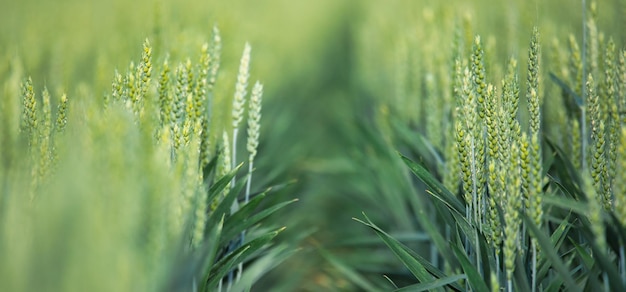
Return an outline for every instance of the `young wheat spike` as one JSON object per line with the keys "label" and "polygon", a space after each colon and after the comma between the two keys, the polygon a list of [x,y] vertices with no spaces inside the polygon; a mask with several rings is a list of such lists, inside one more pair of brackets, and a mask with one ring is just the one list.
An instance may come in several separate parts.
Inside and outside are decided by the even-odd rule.
{"label": "young wheat spike", "polygon": [[169,91],[169,76],[170,70],[168,61],[167,56],[163,63],[163,67],[161,73],[159,77],[158,91],[160,114],[160,120],[162,126],[169,126],[172,120],[172,111],[173,101]]}
{"label": "young wheat spike", "polygon": [[135,66],[134,62],[131,61],[127,72],[124,78],[123,84],[123,88],[122,101],[125,105],[127,109],[134,110],[135,102],[137,98],[137,87]]}
{"label": "young wheat spike", "polygon": [[472,213],[470,212],[472,199],[471,194],[471,170],[469,154],[467,142],[467,133],[464,128],[461,121],[457,121],[456,131],[457,151],[458,149],[459,160],[461,164],[461,175],[463,190],[463,197],[468,207],[466,216],[468,220],[471,220],[470,215]]}
{"label": "young wheat spike", "polygon": [[[475,163],[474,142],[475,127],[477,119],[475,96],[471,89],[471,77],[469,69],[466,67],[464,71],[463,82],[461,91],[462,97],[462,106],[458,108],[459,118],[457,122],[457,141],[461,164],[464,197],[469,207],[468,210],[472,215],[473,209],[475,193],[475,174],[474,170]],[[468,216],[468,220],[472,220],[472,217]]]}
{"label": "young wheat spike", "polygon": [[568,126],[571,136],[569,140],[571,145],[571,156],[572,162],[576,170],[577,169],[581,169],[582,165],[581,163],[582,159],[582,146],[581,129],[579,121],[577,117],[570,118]]}
{"label": "young wheat spike", "polygon": [[598,76],[599,70],[599,59],[600,37],[599,32],[597,26],[597,5],[595,0],[590,3],[590,15],[586,23],[586,27],[588,36],[586,47],[587,51],[583,52],[587,57],[587,64],[583,64],[589,66],[589,70],[586,72],[594,76]]}
{"label": "young wheat spike", "polygon": [[218,27],[214,25],[213,30],[213,36],[211,46],[211,52],[210,50],[211,57],[210,72],[208,80],[208,91],[212,91],[213,87],[216,82],[217,77],[220,65],[221,48],[222,48],[221,42],[221,38]]}
{"label": "young wheat spike", "polygon": [[570,75],[573,79],[574,88],[575,92],[582,95],[583,79],[583,63],[579,46],[574,36],[570,34],[569,37],[570,62]]}
{"label": "young wheat spike", "polygon": [[187,182],[187,186],[186,191],[188,195],[190,203],[194,205],[194,215],[192,243],[192,247],[197,248],[202,243],[204,236],[204,231],[206,222],[206,198],[207,194],[203,189],[201,169],[199,167],[199,153],[198,151],[200,143],[199,135],[194,135],[191,140],[186,152],[186,171],[185,178]]}
{"label": "young wheat spike", "polygon": [[[142,72],[141,70],[142,83],[144,86],[148,86],[149,84],[152,72],[152,48],[148,39],[146,39],[143,45],[142,61],[141,64]],[[144,87],[145,90],[148,87]]]}
{"label": "young wheat spike", "polygon": [[474,41],[474,45],[473,54],[471,59],[472,73],[472,79],[474,83],[476,92],[477,92],[478,111],[480,119],[484,119],[484,108],[486,96],[486,86],[485,78],[486,80],[485,72],[483,56],[483,51],[480,36],[476,36]]}
{"label": "young wheat spike", "polygon": [[194,118],[199,119],[203,119],[206,114],[207,88],[207,78],[209,74],[210,66],[210,60],[209,47],[206,42],[202,47],[197,72],[198,70],[198,75],[194,91],[194,99],[196,112]]}
{"label": "young wheat spike", "polygon": [[213,91],[217,78],[220,65],[221,43],[221,38],[217,26],[213,26],[212,38],[209,49],[207,59],[209,61],[208,66],[208,70],[206,78],[205,92],[204,111],[203,117],[201,121],[202,129],[202,139],[200,148],[201,154],[202,167],[206,166],[209,162],[211,153],[210,136],[210,126],[213,98]]}
{"label": "young wheat spike", "polygon": [[617,171],[618,177],[615,181],[615,193],[614,204],[616,216],[622,225],[626,227],[626,127],[621,128],[621,137],[618,149]]}
{"label": "young wheat spike", "polygon": [[42,93],[42,110],[43,122],[40,131],[41,138],[45,139],[49,138],[51,132],[52,126],[52,117],[51,100],[50,94],[46,86]]}
{"label": "young wheat spike", "polygon": [[[619,91],[618,98],[618,110],[621,112],[626,111],[626,50],[622,50],[619,55],[618,62],[618,76],[617,80],[619,85],[617,89]],[[626,114],[620,120],[620,124],[626,124]]]}
{"label": "young wheat spike", "polygon": [[[520,203],[520,211],[525,214],[530,214],[530,205],[531,197],[530,187],[531,179],[530,181],[531,173],[531,157],[529,153],[530,144],[528,134],[525,132],[521,132],[521,136],[519,135],[515,135],[514,138],[517,142],[519,147],[519,163],[521,183]],[[525,237],[525,226],[522,226],[521,232],[518,238],[523,241],[521,243],[526,244],[523,240]]]}
{"label": "young wheat spike", "polygon": [[44,88],[42,95],[42,105],[43,121],[42,126],[39,130],[39,144],[40,150],[39,155],[38,178],[39,181],[44,180],[48,172],[51,162],[52,157],[50,153],[50,137],[52,130],[52,122],[51,105],[50,101],[51,97],[47,88]]}
{"label": "young wheat spike", "polygon": [[192,134],[193,129],[192,128],[192,124],[190,120],[186,120],[183,122],[182,133],[182,141],[184,142],[183,146],[188,146],[190,142]]}
{"label": "young wheat spike", "polygon": [[68,100],[66,94],[63,94],[57,106],[57,115],[56,124],[55,128],[58,133],[60,133],[64,132],[67,122]]}
{"label": "young wheat spike", "polygon": [[[245,103],[245,97],[247,93],[250,65],[250,57],[251,49],[250,45],[246,42],[240,62],[239,71],[238,73],[232,109],[232,119],[233,133],[232,142],[232,168],[234,169],[237,162],[236,157],[238,130],[239,125],[243,118],[244,107]],[[234,186],[234,177],[233,179],[232,186]]]}
{"label": "young wheat spike", "polygon": [[[459,185],[461,178],[461,173],[458,144],[456,137],[457,133],[456,128],[459,121],[459,107],[462,106],[462,97],[460,93],[462,84],[462,69],[460,57],[454,58],[454,73],[452,91],[454,96],[456,107],[451,110],[451,116],[452,120],[448,131],[447,130],[448,139],[445,140],[447,145],[446,150],[446,170],[444,173],[444,186],[449,190],[455,193],[458,191]],[[460,36],[456,38],[457,39],[457,43],[462,41],[459,40]]]}
{"label": "young wheat spike", "polygon": [[[443,108],[442,99],[438,87],[438,83],[434,73],[428,72],[425,77],[425,94],[426,98],[425,103],[426,108],[429,108],[431,112],[426,116],[427,138],[435,149],[442,149],[443,139],[442,133],[443,133],[442,124]],[[406,104],[405,102],[400,104]]]}
{"label": "young wheat spike", "polygon": [[487,182],[489,197],[487,201],[488,213],[488,221],[491,234],[491,238],[492,244],[498,253],[498,249],[500,229],[499,217],[496,203],[499,197],[502,192],[500,187],[498,178],[499,154],[499,136],[498,132],[499,128],[497,109],[499,104],[496,98],[495,87],[489,83],[487,90],[487,95],[485,116],[485,120],[487,127],[487,162],[488,166],[487,171]]}
{"label": "young wheat spike", "polygon": [[248,117],[248,131],[247,150],[249,153],[249,176],[246,188],[246,199],[245,197],[246,204],[249,200],[250,190],[254,159],[256,155],[259,142],[261,111],[262,103],[263,85],[257,81],[253,87],[249,104]]}
{"label": "young wheat spike", "polygon": [[241,58],[238,76],[237,75],[237,79],[234,98],[233,103],[232,115],[233,119],[233,128],[238,128],[239,124],[243,118],[243,114],[245,102],[245,97],[247,93],[247,89],[249,76],[250,56],[251,46],[247,43],[246,43],[243,54]]}
{"label": "young wheat spike", "polygon": [[201,169],[202,169],[209,164],[211,156],[211,152],[210,133],[209,121],[207,117],[201,119],[200,123],[201,131],[200,157],[201,165]]}
{"label": "young wheat spike", "polygon": [[187,83],[185,89],[186,89],[185,96],[191,95],[193,97],[196,84],[196,80],[195,78],[191,60],[188,57],[185,63],[185,71],[187,74],[187,78],[186,76]]}
{"label": "young wheat spike", "polygon": [[591,124],[591,133],[592,143],[590,167],[592,182],[595,192],[602,200],[602,203],[606,209],[610,208],[610,197],[604,193],[602,172],[603,172],[605,161],[605,135],[606,131],[604,122],[600,117],[600,107],[593,77],[589,74],[587,81],[587,92],[588,102]]}
{"label": "young wheat spike", "polygon": [[189,122],[191,124],[195,123],[197,119],[196,118],[196,105],[193,94],[191,93],[187,93],[187,95],[185,99],[185,118],[184,120]]}
{"label": "young wheat spike", "polygon": [[37,113],[37,100],[36,102],[33,86],[32,79],[29,77],[22,85],[23,108],[22,119],[22,125],[21,129],[27,136],[28,142],[31,147],[34,146],[34,142],[36,138],[36,132],[38,124]]}
{"label": "young wheat spike", "polygon": [[112,102],[120,102],[122,99],[124,88],[123,80],[123,76],[120,74],[118,70],[115,70],[113,79],[112,84],[112,91],[111,98]]}
{"label": "young wheat spike", "polygon": [[132,101],[133,103],[134,111],[138,116],[142,116],[143,106],[143,100],[149,88],[152,74],[152,48],[148,39],[146,39],[143,45],[143,49],[141,61],[137,67],[136,80],[137,84],[134,86],[137,88],[137,92]]}
{"label": "young wheat spike", "polygon": [[[603,84],[604,97],[603,98],[604,107],[606,112],[607,138],[605,161],[602,173],[603,179],[603,195],[611,202],[613,194],[612,186],[616,172],[617,146],[619,142],[619,132],[620,126],[618,110],[618,97],[616,85],[617,71],[615,57],[616,52],[614,40],[611,37],[607,45],[605,56],[605,76]],[[605,208],[608,206],[605,203]]]}
{"label": "young wheat spike", "polygon": [[538,227],[542,226],[543,219],[542,198],[543,193],[542,188],[542,174],[541,153],[539,139],[538,135],[533,135],[530,139],[530,147],[529,147],[532,159],[531,158],[530,173],[531,180],[530,191],[530,201],[529,208],[530,216]]}
{"label": "young wheat spike", "polygon": [[[231,161],[230,150],[230,139],[227,131],[223,131],[221,140],[222,144],[222,153],[219,157],[219,163],[217,166],[216,177],[219,178],[223,177],[228,174],[231,170],[232,165]],[[211,204],[211,211],[215,210],[221,198],[216,198]],[[225,187],[223,192],[223,196],[227,195],[230,188],[230,182],[229,186]]]}
{"label": "young wheat spike", "polygon": [[511,144],[511,158],[509,164],[509,172],[511,176],[511,180],[507,186],[507,194],[505,210],[504,243],[503,251],[506,271],[506,277],[508,284],[508,291],[513,291],[512,280],[515,267],[515,260],[517,253],[517,243],[519,239],[519,231],[521,223],[521,220],[519,216],[519,211],[521,203],[521,196],[520,191],[521,182],[519,173],[520,171],[520,166],[519,147],[517,142],[513,141]]}
{"label": "young wheat spike", "polygon": [[[527,100],[530,124],[530,138],[523,137],[522,152],[522,156],[526,156],[521,158],[523,177],[525,179],[523,189],[526,202],[526,212],[536,226],[540,229],[543,219],[542,200],[543,192],[542,188],[543,176],[540,138],[541,132],[541,99],[539,95],[540,46],[538,28],[534,26],[528,55]],[[536,267],[537,263],[537,254],[538,250],[536,241],[532,239],[532,264],[532,291],[536,291],[537,271]]]}
{"label": "young wheat spike", "polygon": [[534,27],[529,51],[528,70],[528,74],[527,78],[528,84],[528,90],[526,95],[528,103],[528,108],[530,116],[530,129],[531,135],[539,134],[540,128],[540,108],[539,85],[539,56],[540,52],[539,39],[539,33],[537,27]]}
{"label": "young wheat spike", "polygon": [[499,256],[500,252],[501,234],[502,233],[498,208],[498,202],[500,197],[502,196],[499,189],[499,173],[496,167],[496,161],[490,161],[488,166],[489,176],[489,183],[491,188],[488,203],[489,210],[488,211],[490,231],[490,240],[496,256]]}
{"label": "young wheat spike", "polygon": [[181,123],[184,118],[185,108],[185,104],[187,96],[187,88],[188,84],[186,68],[183,64],[179,64],[176,70],[176,83],[175,92],[172,103],[172,123],[177,124]]}
{"label": "young wheat spike", "polygon": [[[570,81],[573,85],[574,92],[580,96],[583,96],[583,63],[579,46],[574,36],[570,33],[568,41],[569,47],[569,67],[568,65]],[[568,142],[572,163],[577,170],[582,169],[583,151],[582,131],[579,116],[571,112],[568,123],[569,143]]]}

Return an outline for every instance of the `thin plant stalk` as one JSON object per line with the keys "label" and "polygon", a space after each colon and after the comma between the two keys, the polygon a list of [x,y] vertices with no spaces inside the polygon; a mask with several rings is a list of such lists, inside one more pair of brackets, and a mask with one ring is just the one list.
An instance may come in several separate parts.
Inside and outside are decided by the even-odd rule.
{"label": "thin plant stalk", "polygon": [[582,149],[582,169],[585,170],[587,165],[586,164],[587,147],[586,132],[586,97],[585,99],[586,91],[586,79],[587,81],[586,72],[586,46],[587,36],[586,21],[586,1],[582,0],[582,60],[582,79],[581,102],[582,102],[581,109],[581,127]]}
{"label": "thin plant stalk", "polygon": [[[239,130],[239,125],[243,118],[244,105],[246,101],[245,98],[247,91],[250,61],[250,53],[251,49],[249,44],[246,42],[240,62],[239,72],[238,73],[232,110],[232,123],[233,129],[231,161],[232,169],[235,169],[237,164],[236,156],[237,148],[237,138]],[[237,276],[236,281],[240,281],[243,271],[243,263],[239,263],[237,270]],[[230,291],[233,283],[233,272],[230,272],[228,277],[229,279],[227,291]],[[242,231],[237,244],[243,244],[244,234]],[[233,207],[231,211],[237,211],[238,207],[237,199],[233,203]],[[235,177],[233,176],[231,183],[231,189],[235,187]]]}
{"label": "thin plant stalk", "polygon": [[498,283],[500,283],[501,274],[500,265],[500,258],[497,252],[495,252],[495,259],[496,263],[495,267],[496,273],[496,278],[498,279]]}
{"label": "thin plant stalk", "polygon": [[531,277],[532,281],[532,285],[531,286],[532,292],[536,292],[537,282],[537,246],[536,240],[533,239],[531,244],[532,250],[532,273]]}
{"label": "thin plant stalk", "polygon": [[245,199],[245,203],[247,203],[249,202],[251,187],[252,176],[253,166],[253,162],[252,160],[249,164],[248,171],[248,179],[246,183]]}
{"label": "thin plant stalk", "polygon": [[626,258],[624,254],[624,245],[622,244],[619,248],[619,257],[620,259],[619,264],[620,270],[620,274],[622,277],[622,282],[623,280],[625,284],[626,282]]}
{"label": "thin plant stalk", "polygon": [[479,267],[479,272],[482,276],[482,271],[480,271],[480,252],[479,243],[478,228],[482,229],[482,225],[479,218],[479,211],[478,204],[479,206],[478,197],[478,185],[477,187],[478,182],[476,166],[475,145],[473,138],[471,144],[471,153],[472,161],[471,165],[472,169],[472,178],[473,182],[472,191],[472,199],[474,207],[475,216],[474,221],[475,224],[479,224],[475,232],[476,250],[475,248],[476,262],[476,266]]}

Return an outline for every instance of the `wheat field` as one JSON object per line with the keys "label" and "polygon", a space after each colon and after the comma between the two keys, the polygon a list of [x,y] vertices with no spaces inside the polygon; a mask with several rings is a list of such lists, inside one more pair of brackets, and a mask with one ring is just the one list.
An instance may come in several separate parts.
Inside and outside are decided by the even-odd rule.
{"label": "wheat field", "polygon": [[626,290],[626,107],[626,2],[620,0],[546,1],[312,1],[263,0],[259,1],[49,1],[24,0],[0,2],[0,291],[619,291]]}

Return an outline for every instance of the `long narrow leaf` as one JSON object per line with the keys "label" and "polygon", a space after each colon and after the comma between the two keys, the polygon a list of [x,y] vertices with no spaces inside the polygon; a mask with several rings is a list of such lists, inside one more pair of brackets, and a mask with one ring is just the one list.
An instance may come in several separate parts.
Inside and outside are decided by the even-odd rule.
{"label": "long narrow leaf", "polygon": [[246,267],[241,280],[239,281],[232,287],[231,292],[242,291],[248,291],[252,285],[254,283],[265,274],[297,252],[297,251],[289,249],[287,245],[279,246],[273,249],[267,254],[256,260],[251,265]]}
{"label": "long narrow leaf", "polygon": [[436,179],[433,176],[427,169],[399,153],[398,153],[407,166],[411,169],[412,172],[430,188],[434,196],[461,214],[465,214],[465,208],[461,201],[459,200]]}
{"label": "long narrow leaf", "polygon": [[[571,227],[569,220],[570,216],[568,215],[561,223],[553,233],[550,237],[551,245],[555,248],[553,249],[559,251],[563,243],[567,237],[567,234]],[[538,283],[542,281],[542,280],[547,274],[551,266],[549,261],[543,257],[540,262],[539,267],[537,274]]]}
{"label": "long narrow leaf", "polygon": [[626,291],[626,287],[623,281],[618,272],[617,265],[612,263],[612,262],[608,257],[606,250],[601,250],[597,245],[593,234],[589,232],[583,232],[588,241],[588,243],[592,249],[594,258],[599,265],[601,269],[601,271],[607,275],[612,291]]}
{"label": "long narrow leaf", "polygon": [[428,234],[437,248],[440,254],[444,259],[448,263],[452,266],[456,266],[457,261],[450,250],[449,245],[440,232],[440,226],[437,226],[431,219],[426,209],[427,203],[423,195],[414,195],[408,197],[413,207],[416,211],[415,213],[420,224]]}
{"label": "long narrow leaf", "polygon": [[464,274],[460,274],[458,275],[448,276],[443,278],[437,279],[431,282],[427,283],[421,283],[408,286],[399,289],[393,290],[396,292],[413,292],[428,291],[433,290],[437,288],[443,287],[450,284],[455,283],[468,277]]}
{"label": "long narrow leaf", "polygon": [[514,273],[515,281],[516,279],[515,285],[519,291],[531,291],[531,289],[528,281],[529,277],[526,271],[527,262],[523,260],[521,256],[517,256],[515,260],[516,268]]}
{"label": "long narrow leaf", "polygon": [[215,155],[203,169],[202,171],[203,173],[203,178],[206,180],[204,181],[206,184],[210,184],[210,183],[213,178],[212,176],[213,176],[217,167],[218,158],[220,157],[219,155]]}
{"label": "long narrow leaf", "polygon": [[381,229],[372,223],[368,217],[363,213],[367,222],[362,221],[358,219],[353,219],[373,229],[379,236],[387,245],[398,258],[420,282],[429,282],[433,281],[432,275],[428,273],[424,266],[414,257],[409,252],[410,249],[389,235]]}
{"label": "long narrow leaf", "polygon": [[211,288],[215,286],[217,282],[241,262],[245,261],[245,259],[253,253],[261,249],[285,229],[284,227],[277,230],[258,237],[251,241],[243,245],[216,263],[207,276],[207,288]]}
{"label": "long narrow leaf", "polygon": [[[298,201],[298,199],[294,199],[286,202],[279,203],[275,205],[264,209],[258,213],[253,215],[245,220],[241,222],[235,223],[239,225],[237,225],[237,229],[246,229],[258,223],[262,220],[266,218],[282,208],[291,204]],[[232,228],[229,230],[224,232],[224,238],[228,238],[228,236],[236,236],[239,232]]]}
{"label": "long narrow leaf", "polygon": [[576,253],[581,260],[581,261],[585,266],[587,269],[591,270],[595,262],[592,256],[583,247],[573,240],[570,240],[570,242],[574,247],[574,251],[575,249]]}
{"label": "long narrow leaf", "polygon": [[554,160],[551,168],[555,171],[558,176],[558,180],[552,176],[548,176],[553,180],[560,183],[566,189],[568,193],[575,196],[580,199],[585,198],[584,194],[581,191],[579,186],[580,178],[578,172],[572,163],[569,159],[566,153],[554,142],[548,137],[544,137],[547,144],[554,152]]}
{"label": "long narrow leaf", "polygon": [[265,193],[252,198],[248,203],[240,207],[235,213],[230,215],[227,220],[224,227],[224,240],[230,240],[234,236],[246,230],[250,226],[244,223],[252,216],[254,211],[263,200],[265,197]]}
{"label": "long narrow leaf", "polygon": [[611,223],[607,226],[610,232],[614,233],[614,236],[609,235],[607,239],[607,243],[609,243],[617,254],[619,254],[620,245],[626,242],[626,227],[622,225],[620,221],[617,217],[615,212],[610,212],[609,215]]}
{"label": "long narrow leaf", "polygon": [[476,268],[471,264],[464,251],[462,251],[454,244],[450,244],[451,247],[455,255],[459,261],[463,270],[467,276],[467,280],[474,291],[490,291],[487,285]]}
{"label": "long narrow leaf", "polygon": [[232,187],[227,195],[220,200],[215,210],[212,211],[209,217],[207,222],[212,222],[218,218],[222,216],[226,216],[226,222],[228,222],[228,216],[230,216],[231,208],[237,197],[242,191],[245,184],[245,180],[241,179],[236,183],[234,187]]}
{"label": "long narrow leaf", "polygon": [[202,272],[205,274],[208,273],[210,267],[215,261],[216,255],[217,257],[217,252],[220,246],[219,244],[224,223],[224,216],[222,216],[218,224],[209,229],[205,240],[202,248],[206,255],[204,261]]}
{"label": "long narrow leaf", "polygon": [[[403,243],[397,242],[401,245],[404,246],[409,255],[419,262],[428,272],[437,278],[445,278],[446,276],[444,273],[434,266],[424,258],[412,250],[402,244]],[[366,223],[358,219],[354,218],[352,219],[363,224],[371,228],[376,231],[377,229],[382,231],[379,227],[372,223]],[[449,287],[457,291],[461,291],[463,289],[458,284],[454,283]],[[393,237],[387,234],[392,240],[397,240]],[[387,242],[384,243],[387,244]]]}
{"label": "long narrow leaf", "polygon": [[238,166],[233,170],[229,173],[219,179],[210,187],[208,191],[207,202],[209,205],[217,198],[219,194],[223,193],[223,192],[241,167],[241,164]]}
{"label": "long narrow leaf", "polygon": [[[575,104],[579,107],[582,107],[584,104],[581,97],[576,93],[563,81],[554,74],[554,73],[550,72],[549,75],[552,81],[553,81],[564,91],[570,96],[574,99]],[[570,106],[570,110],[576,109],[575,108],[575,107]],[[567,104],[570,105],[569,101]]]}
{"label": "long narrow leaf", "polygon": [[523,220],[531,234],[537,241],[543,252],[549,259],[556,272],[563,278],[565,284],[570,291],[581,291],[581,288],[577,286],[574,280],[571,276],[567,267],[558,254],[549,238],[540,231],[537,227],[532,220],[529,219],[526,215],[522,215]]}
{"label": "long narrow leaf", "polygon": [[410,147],[415,149],[417,153],[420,157],[424,157],[426,161],[438,164],[438,166],[444,163],[442,158],[433,145],[424,137],[418,132],[413,131],[397,118],[395,119],[391,119],[394,128],[399,137],[403,140],[406,145],[410,145]]}
{"label": "long narrow leaf", "polygon": [[572,199],[561,196],[549,195],[543,196],[543,200],[546,205],[558,207],[562,209],[572,211],[581,215],[585,215],[588,211],[588,207],[585,203]]}

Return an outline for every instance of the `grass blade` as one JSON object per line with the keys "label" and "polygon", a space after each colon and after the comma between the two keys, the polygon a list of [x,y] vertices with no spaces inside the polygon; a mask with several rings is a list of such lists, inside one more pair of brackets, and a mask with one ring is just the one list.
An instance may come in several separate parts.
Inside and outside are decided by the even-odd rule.
{"label": "grass blade", "polygon": [[378,227],[371,222],[367,216],[363,214],[367,222],[362,221],[355,218],[353,219],[373,229],[398,258],[411,272],[420,282],[429,282],[433,280],[433,277],[417,259],[411,255],[410,249],[395,239]]}
{"label": "grass blade", "polygon": [[[266,218],[282,208],[299,200],[298,199],[294,199],[289,201],[280,203],[275,205],[271,207],[266,208],[258,213],[254,215],[247,217],[247,215],[254,209],[250,208],[243,208],[247,205],[245,205],[239,210],[244,212],[240,215],[239,212],[235,213],[231,219],[227,221],[224,233],[224,238],[231,238],[235,236],[244,230],[258,223],[262,220]],[[259,201],[265,197],[262,196],[258,196]]]}
{"label": "grass blade", "polygon": [[588,232],[583,232],[588,241],[588,243],[592,249],[593,253],[593,257],[601,269],[601,271],[607,275],[612,291],[626,291],[626,287],[623,281],[618,272],[617,266],[613,264],[611,260],[608,257],[606,250],[601,250],[597,245],[595,241],[596,240],[594,236],[591,232],[587,231]]}
{"label": "grass blade", "polygon": [[574,280],[571,276],[568,269],[566,264],[564,263],[552,244],[551,240],[544,235],[537,227],[526,215],[522,215],[523,220],[531,234],[537,241],[546,257],[547,256],[555,270],[563,279],[566,286],[570,291],[581,291],[581,288],[577,286]]}
{"label": "grass blade", "polygon": [[[584,104],[581,97],[576,93],[563,81],[554,74],[554,73],[550,72],[549,75],[552,81],[553,81],[564,91],[573,98],[575,102],[578,107],[582,107]],[[575,107],[570,106],[570,102],[567,102],[568,106],[572,111]]]}
{"label": "grass blade", "polygon": [[543,197],[543,199],[546,205],[554,206],[565,210],[572,211],[578,214],[583,215],[587,214],[588,210],[587,204],[573,199],[561,196],[551,195],[547,195]]}
{"label": "grass blade", "polygon": [[431,194],[452,208],[460,214],[465,214],[465,207],[461,201],[457,198],[448,190],[425,168],[421,165],[398,153],[401,157],[404,162],[418,178],[424,182],[431,190]]}
{"label": "grass blade", "polygon": [[[219,195],[223,193],[223,192],[236,174],[241,166],[240,164],[237,168],[221,178],[210,187],[208,193],[207,200],[207,204],[210,205],[214,200],[218,198]],[[230,208],[230,204],[228,204],[227,207]],[[232,204],[232,200],[230,203]],[[244,180],[239,180],[242,181]],[[217,215],[220,216],[222,215]]]}
{"label": "grass blade", "polygon": [[408,286],[393,291],[396,292],[407,292],[412,291],[410,292],[428,291],[433,290],[437,288],[443,287],[450,284],[455,283],[468,277],[464,274],[460,274],[458,275],[448,276],[443,278],[437,279],[431,282],[427,283],[421,283]]}
{"label": "grass blade", "polygon": [[[567,216],[561,223],[553,233],[550,237],[550,240],[555,250],[560,250],[561,247],[566,238],[568,238],[567,235],[571,227],[569,220],[570,216]],[[537,276],[538,281],[536,282],[541,282],[542,280],[547,274],[550,268],[550,262],[543,257],[540,262],[538,271]]]}
{"label": "grass blade", "polygon": [[262,248],[278,235],[281,232],[285,229],[284,227],[258,237],[251,241],[244,244],[217,262],[212,268],[207,277],[207,288],[213,288],[218,282],[222,278],[241,262],[242,262],[249,256]]}
{"label": "grass blade", "polygon": [[471,264],[464,251],[462,251],[454,244],[450,244],[451,248],[459,261],[463,270],[467,276],[468,281],[473,290],[478,291],[490,291],[487,285],[480,274],[472,264]]}

